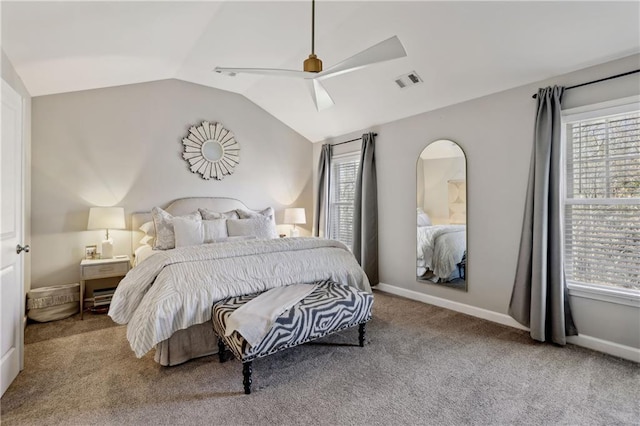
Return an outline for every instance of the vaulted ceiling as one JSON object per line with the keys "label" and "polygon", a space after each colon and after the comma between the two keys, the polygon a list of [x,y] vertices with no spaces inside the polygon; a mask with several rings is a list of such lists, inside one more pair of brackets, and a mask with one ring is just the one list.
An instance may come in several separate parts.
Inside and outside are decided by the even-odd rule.
{"label": "vaulted ceiling", "polygon": [[[396,34],[407,50],[407,57],[361,69],[322,82],[335,101],[334,107],[317,112],[303,80],[242,74],[232,77],[211,72],[216,66],[300,69],[311,50],[311,1],[260,1],[176,2],[2,2],[2,47],[32,96],[37,96],[175,78],[242,94],[313,142],[384,123],[640,52],[640,2],[584,2],[576,1],[536,2],[324,1],[316,1],[315,51],[327,67]],[[401,90],[394,81],[398,76],[416,71],[424,82]]]}

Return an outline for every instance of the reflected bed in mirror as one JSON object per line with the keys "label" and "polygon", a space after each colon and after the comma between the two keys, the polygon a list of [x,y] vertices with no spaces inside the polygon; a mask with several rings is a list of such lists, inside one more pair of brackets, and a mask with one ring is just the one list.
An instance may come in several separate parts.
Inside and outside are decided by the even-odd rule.
{"label": "reflected bed in mirror", "polygon": [[416,275],[419,282],[440,285],[465,291],[467,290],[467,237],[466,214],[466,160],[464,152],[455,142],[448,140],[439,140],[429,144],[422,152],[417,161],[417,230]]}

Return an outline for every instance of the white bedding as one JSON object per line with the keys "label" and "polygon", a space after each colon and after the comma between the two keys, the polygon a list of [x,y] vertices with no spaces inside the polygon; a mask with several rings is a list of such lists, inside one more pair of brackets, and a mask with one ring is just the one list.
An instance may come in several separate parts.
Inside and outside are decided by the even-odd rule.
{"label": "white bedding", "polygon": [[136,356],[141,357],[158,343],[167,339],[175,332],[210,320],[213,302],[228,297],[254,293],[290,284],[307,283],[329,279],[371,292],[366,275],[349,250],[341,242],[314,238],[284,238],[267,240],[246,240],[177,248],[156,253],[131,270],[118,286],[111,303],[109,315],[116,323],[127,324],[127,338]]}
{"label": "white bedding", "polygon": [[422,276],[427,270],[431,270],[437,278],[448,280],[456,271],[457,264],[462,260],[463,255],[466,250],[466,225],[435,225],[431,226],[417,227],[417,275]]}

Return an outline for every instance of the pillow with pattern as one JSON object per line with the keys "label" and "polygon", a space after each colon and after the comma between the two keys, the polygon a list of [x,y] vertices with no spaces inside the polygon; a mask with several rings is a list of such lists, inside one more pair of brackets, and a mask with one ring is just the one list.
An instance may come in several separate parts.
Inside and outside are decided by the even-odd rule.
{"label": "pillow with pattern", "polygon": [[[155,242],[153,247],[157,250],[166,250],[175,248],[175,235],[173,223],[174,216],[158,207],[154,207],[151,211],[156,235]],[[189,214],[180,216],[175,216],[178,217],[194,220],[201,220],[200,212],[196,211]]]}
{"label": "pillow with pattern", "polygon": [[242,236],[253,236],[259,239],[269,239],[278,238],[278,233],[275,224],[272,219],[266,216],[259,216],[249,219],[231,219],[227,220],[227,228],[229,237]]}
{"label": "pillow with pattern", "polygon": [[217,212],[207,209],[199,208],[198,210],[203,220],[227,219],[239,219],[239,216],[235,209],[227,212]]}
{"label": "pillow with pattern", "polygon": [[268,207],[268,208],[258,211],[239,209],[236,210],[238,214],[240,219],[250,219],[260,217],[267,217],[272,221],[275,227],[275,213],[273,207]]}

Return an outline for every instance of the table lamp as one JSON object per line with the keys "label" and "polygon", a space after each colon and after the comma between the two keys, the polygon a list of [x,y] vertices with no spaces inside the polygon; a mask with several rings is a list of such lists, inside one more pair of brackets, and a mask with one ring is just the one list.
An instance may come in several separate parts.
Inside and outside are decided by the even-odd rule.
{"label": "table lamp", "polygon": [[304,208],[286,208],[284,214],[284,223],[293,225],[290,236],[293,237],[299,237],[299,231],[296,227],[297,224],[306,224],[306,217]]}
{"label": "table lamp", "polygon": [[124,208],[120,207],[92,207],[90,209],[87,230],[106,229],[106,238],[102,242],[102,246],[101,257],[106,259],[113,258],[113,239],[110,238],[109,233],[109,229],[125,229],[125,225]]}

